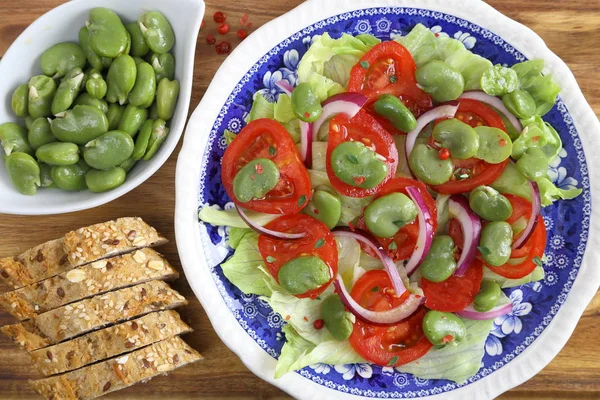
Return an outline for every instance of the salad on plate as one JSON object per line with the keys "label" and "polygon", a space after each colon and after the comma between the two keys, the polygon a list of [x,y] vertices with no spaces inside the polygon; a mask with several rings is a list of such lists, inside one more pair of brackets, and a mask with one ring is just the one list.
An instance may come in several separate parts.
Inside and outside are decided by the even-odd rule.
{"label": "salad on plate", "polygon": [[237,134],[225,131],[228,146],[222,159],[221,182],[236,208],[225,210],[205,204],[198,215],[203,223],[229,227],[229,245],[236,251],[221,265],[224,275],[245,294],[260,295],[286,322],[283,328],[286,340],[276,366],[275,377],[315,364],[372,363],[427,379],[447,379],[462,383],[479,370],[486,340],[494,319],[510,313],[513,305],[501,290],[542,279],[546,231],[541,209],[557,201],[575,198],[582,190],[557,188],[548,177],[548,165],[563,149],[559,134],[542,118],[555,104],[560,88],[549,75],[543,75],[544,60],[530,60],[512,66],[496,65],[466,49],[460,40],[438,36],[419,23],[408,35],[384,42],[370,35],[331,37],[326,33],[316,37],[299,64],[296,86],[285,80],[276,83],[283,93],[272,103],[257,91],[244,128]]}

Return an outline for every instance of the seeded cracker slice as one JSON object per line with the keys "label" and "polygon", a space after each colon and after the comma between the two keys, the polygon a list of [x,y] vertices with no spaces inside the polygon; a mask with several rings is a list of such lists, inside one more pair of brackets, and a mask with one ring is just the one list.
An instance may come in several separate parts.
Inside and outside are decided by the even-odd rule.
{"label": "seeded cracker slice", "polygon": [[147,314],[154,311],[170,309],[187,304],[186,299],[164,282],[160,281],[153,281],[119,290],[76,302],[36,316],[30,321],[20,324],[4,326],[0,330],[22,347],[30,351],[37,349],[45,345],[55,344],[63,341],[109,325]]}
{"label": "seeded cracker slice", "polygon": [[48,376],[80,368],[84,366],[134,350],[171,337],[191,332],[191,328],[183,322],[177,312],[171,310],[149,314],[137,319],[92,332],[72,340],[49,347],[31,352],[32,361],[42,374]]}
{"label": "seeded cracker slice", "polygon": [[102,260],[76,268],[40,282],[0,295],[0,305],[8,312],[17,318],[23,320],[72,302],[117,289],[157,279],[170,280],[178,277],[177,271],[163,258],[154,250],[149,248],[137,250],[133,253]]}
{"label": "seeded cracker slice", "polygon": [[70,261],[75,267],[105,258],[127,253],[139,248],[160,246],[168,242],[155,229],[144,222],[141,218],[127,217],[79,229],[68,233],[64,239],[64,245]]}
{"label": "seeded cracker slice", "polygon": [[156,376],[173,370],[187,364],[200,360],[203,357],[178,337],[173,337],[125,355],[60,375],[30,382],[36,392],[46,399],[51,400],[87,400],[96,398],[105,394],[126,388],[142,381],[148,380]]}

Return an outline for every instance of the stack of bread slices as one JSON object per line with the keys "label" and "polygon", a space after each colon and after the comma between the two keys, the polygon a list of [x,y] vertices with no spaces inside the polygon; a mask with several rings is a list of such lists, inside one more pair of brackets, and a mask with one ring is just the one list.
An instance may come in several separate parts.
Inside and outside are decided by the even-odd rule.
{"label": "stack of bread slices", "polygon": [[13,290],[0,294],[0,305],[21,322],[0,328],[9,337],[29,354],[35,366],[46,377],[31,382],[34,390],[46,399],[92,399],[152,378],[201,359],[201,355],[185,343],[179,336],[192,330],[173,309],[186,304],[186,299],[163,281],[178,278],[178,272],[153,248],[168,241],[140,218],[122,218],[69,232],[62,238],[42,244],[14,257],[0,259],[0,281]]}

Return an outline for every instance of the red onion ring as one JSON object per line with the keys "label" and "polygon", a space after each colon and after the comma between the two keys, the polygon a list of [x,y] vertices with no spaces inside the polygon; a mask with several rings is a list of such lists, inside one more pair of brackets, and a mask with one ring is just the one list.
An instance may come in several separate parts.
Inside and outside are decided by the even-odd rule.
{"label": "red onion ring", "polygon": [[337,237],[350,237],[359,241],[373,249],[383,264],[390,278],[397,296],[401,295],[407,290],[400,276],[395,263],[374,237],[368,233],[363,231],[353,231],[345,227],[341,227],[335,229],[332,233]]}
{"label": "red onion ring", "polygon": [[500,98],[490,95],[482,91],[467,91],[460,96],[459,99],[470,99],[479,101],[487,104],[493,107],[504,115],[517,131],[521,132],[524,129],[518,118],[513,115],[505,106],[503,102]]}
{"label": "red onion ring", "polygon": [[418,310],[425,299],[423,296],[412,294],[399,306],[390,310],[384,311],[374,311],[364,308],[353,299],[347,290],[339,273],[333,283],[341,300],[349,311],[361,320],[371,325],[386,326],[396,324],[411,316]]}
{"label": "red onion ring", "polygon": [[237,211],[244,222],[253,230],[258,233],[266,236],[273,239],[292,240],[300,239],[305,237],[308,235],[305,233],[290,233],[280,232],[268,229],[253,222],[247,215],[243,210],[243,209],[236,204],[235,206]]}
{"label": "red onion ring", "polygon": [[313,132],[317,133],[326,120],[338,114],[342,113],[346,114],[351,118],[355,116],[360,111],[364,105],[368,101],[367,97],[358,93],[349,92],[345,93],[341,93],[330,97],[322,103],[323,111],[321,115],[317,121],[313,122],[312,125]]}
{"label": "red onion ring", "polygon": [[469,267],[475,261],[477,247],[480,237],[482,228],[480,218],[472,211],[466,198],[461,195],[450,196],[449,205],[449,210],[450,216],[457,219],[461,226],[464,238],[464,245],[459,259],[457,263],[457,268],[454,274],[462,277]]}
{"label": "red onion ring", "polygon": [[405,189],[417,207],[418,212],[419,232],[415,248],[405,267],[408,276],[410,276],[419,266],[426,256],[430,249],[434,234],[433,223],[432,223],[434,216],[431,215],[426,205],[419,188],[411,186]]}
{"label": "red onion ring", "polygon": [[284,80],[281,80],[275,83],[275,85],[279,87],[283,92],[289,96],[291,96],[294,89],[294,88],[288,81]]}
{"label": "red onion ring", "polygon": [[305,165],[308,169],[312,168],[312,151],[313,133],[313,129],[312,124],[304,122],[299,120],[300,122],[300,145],[301,143],[299,154]]}
{"label": "red onion ring", "polygon": [[459,104],[458,102],[451,102],[432,109],[420,116],[417,120],[417,125],[415,129],[407,133],[405,141],[405,148],[407,160],[414,147],[416,139],[422,130],[431,122],[437,119],[444,118],[453,118],[458,110]]}
{"label": "red onion ring", "polygon": [[536,182],[530,180],[529,184],[531,189],[532,195],[532,211],[531,216],[523,232],[519,237],[513,244],[512,249],[520,249],[528,241],[535,229],[537,224],[538,218],[537,218],[541,211],[541,201],[539,188]]}
{"label": "red onion ring", "polygon": [[498,317],[503,316],[511,312],[513,307],[512,301],[508,303],[500,306],[497,306],[490,310],[485,312],[480,312],[474,309],[473,304],[469,305],[464,309],[454,313],[459,316],[467,319],[476,320],[485,320],[494,319]]}

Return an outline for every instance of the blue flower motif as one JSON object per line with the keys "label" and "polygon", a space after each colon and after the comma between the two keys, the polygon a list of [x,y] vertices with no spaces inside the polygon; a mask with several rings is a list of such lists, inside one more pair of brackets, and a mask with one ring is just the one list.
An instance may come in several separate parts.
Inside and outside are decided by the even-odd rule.
{"label": "blue flower motif", "polygon": [[554,223],[551,217],[549,216],[544,216],[543,218],[545,226],[548,231],[552,230]]}
{"label": "blue flower motif", "polygon": [[319,374],[323,374],[325,375],[329,373],[330,371],[330,365],[323,363],[315,363],[317,364],[313,364],[309,365],[309,367]]}
{"label": "blue flower motif", "polygon": [[397,30],[392,30],[390,34],[390,40],[396,40],[402,37],[403,36],[401,31]]}
{"label": "blue flower motif", "polygon": [[409,381],[405,374],[396,374],[393,380],[393,384],[398,387],[401,388],[408,385],[409,383]]}
{"label": "blue flower motif", "polygon": [[434,26],[429,29],[437,36],[440,37],[440,36],[444,37],[448,37],[450,36],[446,33],[442,31],[442,27],[438,25]]}
{"label": "blue flower motif", "polygon": [[278,328],[282,326],[283,326],[283,319],[279,314],[272,311],[267,317],[267,321],[269,326],[273,328]]}
{"label": "blue flower motif", "polygon": [[283,79],[289,82],[293,86],[295,86],[297,82],[297,71],[300,60],[300,56],[297,50],[293,49],[285,52],[283,58],[283,60],[285,67],[280,68],[279,70],[282,74]]}
{"label": "blue flower motif", "polygon": [[492,356],[496,356],[502,354],[503,348],[500,338],[505,336],[501,329],[501,326],[493,325],[492,329],[489,336],[487,338],[485,343],[485,347],[486,353]]}
{"label": "blue flower motif", "polygon": [[387,367],[382,367],[382,375],[387,376],[392,376],[394,373],[394,369],[393,367],[385,366]]}
{"label": "blue flower motif", "polygon": [[243,312],[247,317],[252,318],[253,318],[258,314],[258,310],[256,306],[252,303],[245,303],[243,306]]}
{"label": "blue flower motif", "polygon": [[459,31],[454,34],[454,38],[460,41],[464,44],[465,48],[470,50],[475,46],[476,42],[476,38],[472,36],[469,33],[465,32]]}
{"label": "blue flower motif", "polygon": [[569,260],[567,256],[563,254],[561,254],[557,256],[555,260],[555,264],[559,269],[563,269],[569,264]]}
{"label": "blue flower motif", "polygon": [[554,235],[550,240],[550,245],[553,249],[558,250],[562,249],[563,248],[565,244],[565,240],[562,236],[558,235]]}
{"label": "blue flower motif", "polygon": [[357,26],[356,24],[355,30],[357,34],[366,34],[371,32],[372,28],[370,23],[369,20],[363,19],[357,21]]}
{"label": "blue flower motif", "polygon": [[313,44],[315,40],[316,40],[321,36],[319,35],[315,35],[311,36],[307,36],[302,39],[302,43],[308,48]]}
{"label": "blue flower motif", "polygon": [[560,166],[562,159],[567,157],[567,153],[563,147],[560,151],[557,157],[552,160],[549,165],[548,175],[551,181],[559,188],[565,190],[576,189],[578,185],[578,182],[575,178],[567,176],[567,171],[565,167]]}
{"label": "blue flower motif", "polygon": [[357,374],[361,377],[367,379],[372,377],[373,371],[371,365],[367,363],[359,363],[355,364],[349,364],[335,365],[334,368],[338,373],[342,374],[342,378],[345,380],[350,380],[354,378],[355,374]]}
{"label": "blue flower motif", "polygon": [[558,282],[558,278],[557,274],[551,271],[549,271],[545,273],[545,277],[544,280],[545,284],[549,286],[553,286]]}
{"label": "blue flower motif", "polygon": [[424,386],[428,385],[429,381],[428,379],[421,379],[423,378],[414,377],[415,384],[418,386]]}
{"label": "blue flower motif", "polygon": [[[274,72],[267,71],[263,77],[263,84],[264,88],[257,91],[254,96],[262,95],[266,100],[273,103],[277,101],[279,94],[284,92],[275,84],[284,79],[284,74],[281,69]],[[293,83],[286,79],[291,85]]]}
{"label": "blue flower motif", "polygon": [[230,131],[234,133],[239,133],[242,128],[242,122],[239,118],[233,117],[228,121],[227,128]]}
{"label": "blue flower motif", "polygon": [[530,313],[532,309],[532,305],[528,302],[523,302],[523,293],[521,289],[517,289],[512,292],[509,297],[513,304],[512,311],[506,315],[499,317],[494,320],[494,324],[500,327],[503,334],[508,335],[512,333],[519,334],[523,327],[522,322],[520,318]]}
{"label": "blue flower motif", "polygon": [[380,32],[389,32],[392,24],[390,20],[384,17],[376,21],[376,29]]}

